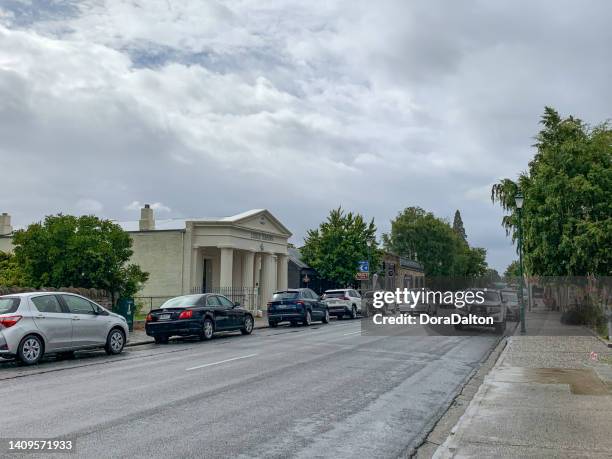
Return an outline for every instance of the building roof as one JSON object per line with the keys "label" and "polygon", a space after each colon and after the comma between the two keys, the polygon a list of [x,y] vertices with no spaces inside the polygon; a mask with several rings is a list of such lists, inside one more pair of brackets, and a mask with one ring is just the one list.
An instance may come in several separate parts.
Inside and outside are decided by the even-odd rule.
{"label": "building roof", "polygon": [[[232,216],[222,217],[206,217],[184,218],[160,219],[155,219],[155,230],[184,230],[186,227],[186,222],[198,222],[221,223],[238,223],[244,220],[260,214],[264,213],[270,218],[283,230],[290,236],[291,232],[266,209],[253,209]],[[140,231],[139,224],[139,220],[131,221],[115,221],[124,231],[136,232]]]}
{"label": "building roof", "polygon": [[302,259],[302,255],[299,249],[298,249],[294,247],[289,247],[287,248],[289,259],[289,260],[295,264],[298,268],[303,269],[308,269],[311,267],[305,263]]}

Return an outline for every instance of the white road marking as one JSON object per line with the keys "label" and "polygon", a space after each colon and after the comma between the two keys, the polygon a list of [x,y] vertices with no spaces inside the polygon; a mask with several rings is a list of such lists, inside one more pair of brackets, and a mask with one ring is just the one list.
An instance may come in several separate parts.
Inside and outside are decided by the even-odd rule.
{"label": "white road marking", "polygon": [[359,330],[359,331],[347,333],[344,333],[342,336],[354,335],[355,334],[361,333],[361,330]]}
{"label": "white road marking", "polygon": [[188,371],[203,368],[220,364],[232,361],[249,358],[257,355],[259,354],[249,354],[251,355],[247,355],[228,359],[216,362],[201,365],[185,369]]}

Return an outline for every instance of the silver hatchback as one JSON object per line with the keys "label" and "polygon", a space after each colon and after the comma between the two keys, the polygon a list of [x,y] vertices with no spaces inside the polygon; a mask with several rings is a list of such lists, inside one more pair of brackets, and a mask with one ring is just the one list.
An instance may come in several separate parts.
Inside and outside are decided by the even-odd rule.
{"label": "silver hatchback", "polygon": [[69,293],[57,292],[35,292],[0,296],[0,357],[7,358],[15,357],[27,365],[35,364],[47,353],[70,353],[76,350],[99,348],[104,348],[108,354],[118,354],[122,352],[128,336],[128,327],[124,318],[81,296]]}

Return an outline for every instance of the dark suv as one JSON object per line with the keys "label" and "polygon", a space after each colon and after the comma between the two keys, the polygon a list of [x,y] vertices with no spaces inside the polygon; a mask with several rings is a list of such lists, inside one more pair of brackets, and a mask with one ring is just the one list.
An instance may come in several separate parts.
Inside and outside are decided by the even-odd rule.
{"label": "dark suv", "polygon": [[300,322],[307,326],[313,322],[319,320],[325,323],[329,323],[329,311],[327,306],[314,291],[306,288],[300,289],[291,289],[275,292],[271,300],[268,304],[268,321],[270,327],[275,327],[281,322],[290,322],[293,326]]}

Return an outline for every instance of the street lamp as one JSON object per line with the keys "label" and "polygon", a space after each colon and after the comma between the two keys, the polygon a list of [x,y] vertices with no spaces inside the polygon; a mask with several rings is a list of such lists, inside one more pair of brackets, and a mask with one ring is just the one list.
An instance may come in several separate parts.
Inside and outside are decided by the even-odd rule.
{"label": "street lamp", "polygon": [[523,280],[522,237],[522,209],[524,201],[524,196],[519,191],[515,197],[518,219],[518,239],[519,261],[519,272],[520,276],[519,285],[520,311],[520,323],[521,327],[520,330],[521,334],[526,334],[525,317],[525,304],[523,294]]}

